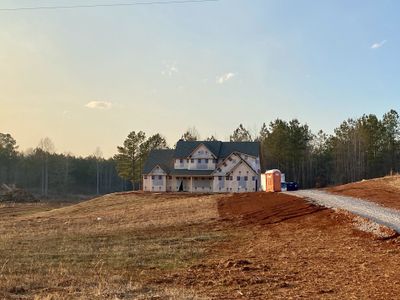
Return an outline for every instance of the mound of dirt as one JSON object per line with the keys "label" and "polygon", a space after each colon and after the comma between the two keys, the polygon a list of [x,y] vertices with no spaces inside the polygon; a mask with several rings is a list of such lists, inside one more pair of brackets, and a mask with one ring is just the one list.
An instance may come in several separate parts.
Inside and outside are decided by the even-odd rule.
{"label": "mound of dirt", "polygon": [[336,194],[354,197],[363,199],[375,202],[387,207],[398,209],[400,209],[400,175],[390,176],[357,182],[334,187],[328,188],[327,191]]}
{"label": "mound of dirt", "polygon": [[272,224],[281,222],[285,220],[291,219],[311,214],[324,209],[307,202],[300,198],[281,193],[271,193],[261,192],[257,193],[253,193],[235,194],[230,197],[221,198],[218,204],[219,215],[226,219],[235,218],[240,218],[242,223],[249,224]]}
{"label": "mound of dirt", "polygon": [[34,202],[39,202],[32,194],[27,191],[23,189],[16,188],[13,186],[9,186],[4,184],[0,186],[0,202],[17,202],[21,203]]}

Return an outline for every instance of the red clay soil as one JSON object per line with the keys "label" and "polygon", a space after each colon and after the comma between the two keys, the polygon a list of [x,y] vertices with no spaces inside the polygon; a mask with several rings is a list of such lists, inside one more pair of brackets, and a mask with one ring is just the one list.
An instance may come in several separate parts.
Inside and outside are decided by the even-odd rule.
{"label": "red clay soil", "polygon": [[386,177],[352,183],[334,187],[328,188],[327,191],[336,194],[364,199],[378,203],[384,206],[393,208],[400,209],[400,176],[388,176]]}
{"label": "red clay soil", "polygon": [[286,220],[296,218],[317,212],[323,210],[323,208],[315,206],[299,198],[285,194],[279,193],[270,193],[261,192],[257,193],[236,194],[232,197],[219,199],[218,207],[219,213],[222,218],[227,219],[234,217],[239,217],[242,224],[257,224],[262,225],[279,223]]}
{"label": "red clay soil", "polygon": [[314,207],[302,199],[283,194],[271,193],[249,193],[247,194],[235,194],[230,197],[224,197],[219,200],[218,209],[223,220],[222,227],[212,228],[230,233],[227,239],[215,244],[206,257],[185,271],[166,275],[162,278],[167,285],[176,284],[212,299],[390,299],[398,298],[400,286],[400,270],[395,262],[400,260],[399,240],[395,239],[388,241],[377,240],[369,234],[363,233],[355,229],[352,222],[331,210]]}

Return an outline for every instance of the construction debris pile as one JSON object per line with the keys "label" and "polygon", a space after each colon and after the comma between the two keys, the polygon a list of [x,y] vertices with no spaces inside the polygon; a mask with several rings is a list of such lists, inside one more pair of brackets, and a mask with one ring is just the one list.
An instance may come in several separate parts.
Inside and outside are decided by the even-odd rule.
{"label": "construction debris pile", "polygon": [[0,203],[3,202],[39,202],[32,194],[23,189],[17,188],[16,189],[15,185],[11,185],[1,184],[0,187]]}

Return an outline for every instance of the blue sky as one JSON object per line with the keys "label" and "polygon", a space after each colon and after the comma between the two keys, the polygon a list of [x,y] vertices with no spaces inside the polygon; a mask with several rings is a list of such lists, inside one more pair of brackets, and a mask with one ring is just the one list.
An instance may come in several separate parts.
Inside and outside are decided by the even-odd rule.
{"label": "blue sky", "polygon": [[[59,153],[67,151],[80,155],[89,155],[99,146],[106,156],[111,156],[131,130],[142,130],[150,134],[161,132],[172,146],[188,127],[195,126],[204,138],[212,134],[223,140],[241,123],[255,133],[264,121],[268,123],[276,118],[288,119],[297,118],[310,126],[313,131],[323,129],[329,133],[345,119],[368,113],[381,115],[390,109],[399,110],[400,74],[398,56],[400,52],[399,21],[396,12],[400,11],[399,1],[317,1],[221,0],[213,3],[58,10],[0,12],[0,132],[9,132],[16,138],[22,149],[36,146],[41,138],[47,136],[53,140]],[[0,0],[0,8],[46,5],[109,3],[125,3],[136,1],[96,0],[65,1],[57,0]]]}

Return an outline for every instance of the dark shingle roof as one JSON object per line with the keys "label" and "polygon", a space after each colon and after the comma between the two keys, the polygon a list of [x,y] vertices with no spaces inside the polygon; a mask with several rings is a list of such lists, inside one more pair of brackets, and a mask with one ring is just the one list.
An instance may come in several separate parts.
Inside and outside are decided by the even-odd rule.
{"label": "dark shingle roof", "polygon": [[222,146],[219,155],[220,158],[225,158],[229,156],[232,152],[238,152],[252,156],[257,157],[259,156],[260,149],[260,145],[259,142],[222,142]]}
{"label": "dark shingle roof", "polygon": [[160,150],[153,150],[150,152],[148,157],[145,163],[143,171],[143,174],[149,174],[158,164],[165,172],[169,173],[172,168],[173,170],[173,158],[174,150],[168,149],[164,149]]}
{"label": "dark shingle roof", "polygon": [[204,144],[217,158],[220,151],[220,149],[222,142],[218,141],[187,141],[179,140],[177,143],[175,151],[174,158],[187,158],[195,149],[197,147],[201,144]]}
{"label": "dark shingle roof", "polygon": [[209,141],[185,141],[179,140],[175,150],[152,150],[149,155],[144,167],[143,174],[149,174],[155,166],[159,165],[166,173],[173,175],[209,175],[215,170],[178,170],[174,169],[174,159],[179,158],[187,158],[200,144],[204,144],[217,158],[225,158],[234,152],[238,152],[252,156],[259,157],[260,145],[258,142],[231,142]]}
{"label": "dark shingle roof", "polygon": [[233,152],[239,152],[253,156],[258,157],[259,155],[259,149],[260,147],[259,142],[231,142],[209,141],[184,141],[180,140],[177,144],[175,149],[174,158],[187,158],[200,144],[204,144],[216,157],[220,158],[224,158],[228,156]]}

